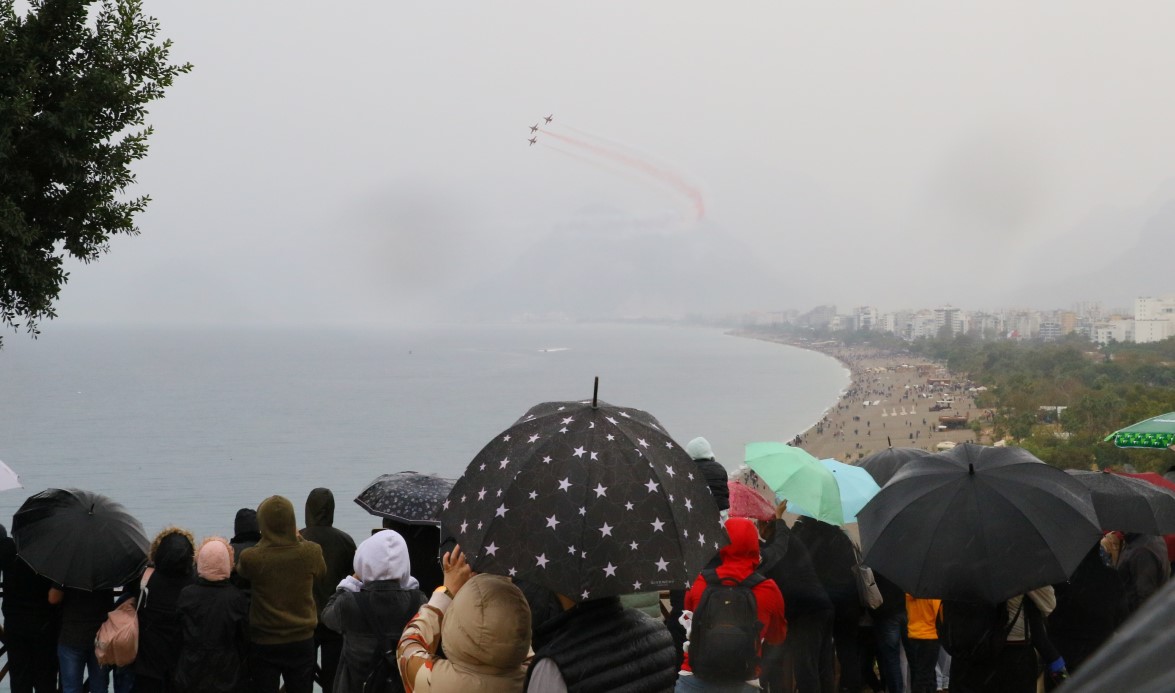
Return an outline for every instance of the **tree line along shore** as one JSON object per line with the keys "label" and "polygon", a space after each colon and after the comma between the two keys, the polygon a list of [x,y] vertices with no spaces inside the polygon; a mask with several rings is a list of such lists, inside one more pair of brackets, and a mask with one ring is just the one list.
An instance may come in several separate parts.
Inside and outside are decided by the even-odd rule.
{"label": "tree line along shore", "polygon": [[889,335],[866,332],[824,333],[795,329],[757,328],[740,330],[736,334],[818,351],[840,360],[851,371],[852,383],[819,423],[797,436],[802,446],[816,456],[851,462],[888,447],[915,447],[936,451],[964,441],[991,444],[1002,442],[1026,448],[1043,461],[1057,467],[1089,469],[1120,468],[1163,472],[1175,463],[1169,450],[1121,449],[1103,440],[1112,432],[1136,422],[1175,409],[1175,339],[1149,344],[1114,344],[1101,347],[1076,334],[1053,342],[979,339],[970,335],[905,341]]}

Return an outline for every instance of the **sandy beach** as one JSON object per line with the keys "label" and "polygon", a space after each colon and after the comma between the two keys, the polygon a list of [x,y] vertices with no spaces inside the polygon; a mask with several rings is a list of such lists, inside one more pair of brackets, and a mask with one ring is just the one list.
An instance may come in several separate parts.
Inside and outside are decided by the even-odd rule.
{"label": "sandy beach", "polygon": [[[958,443],[977,440],[974,431],[962,422],[962,416],[969,422],[983,417],[984,411],[975,409],[967,381],[946,371],[944,366],[904,352],[885,352],[870,348],[851,348],[828,342],[804,343],[779,338],[766,340],[821,352],[838,359],[851,371],[851,382],[839,401],[812,427],[798,436],[798,445],[820,459],[832,458],[851,463],[888,447],[916,447],[936,452],[943,443]],[[945,430],[939,428],[948,422],[961,427]],[[943,416],[953,417],[953,421],[940,421]]]}

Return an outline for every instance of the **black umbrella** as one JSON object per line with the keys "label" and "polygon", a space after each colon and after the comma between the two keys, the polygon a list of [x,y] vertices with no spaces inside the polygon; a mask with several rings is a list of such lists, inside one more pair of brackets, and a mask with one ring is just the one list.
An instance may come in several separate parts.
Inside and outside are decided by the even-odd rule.
{"label": "black umbrella", "polygon": [[908,462],[858,514],[865,563],[916,597],[945,598],[993,604],[1037,587],[1065,581],[1101,534],[1088,490],[1075,479],[1018,448],[962,444],[949,451]]}
{"label": "black umbrella", "polygon": [[920,448],[901,447],[897,448],[890,447],[884,450],[871,454],[856,464],[863,468],[872,476],[879,486],[883,486],[910,460],[930,456],[932,453]]}
{"label": "black umbrella", "polygon": [[457,481],[442,509],[442,536],[453,536],[466,552],[475,571],[520,577],[572,598],[585,600],[627,593],[684,587],[726,541],[715,503],[693,461],[652,416],[640,410],[590,402],[550,402],[536,406],[482,449]]}
{"label": "black umbrella", "polygon": [[1169,693],[1175,689],[1175,668],[1169,659],[1175,646],[1175,628],[1170,627],[1175,620],[1175,579],[1148,599],[1144,608],[1138,609],[1130,619],[1118,629],[1112,638],[1097,650],[1059,690],[1063,693],[1103,693],[1107,691],[1120,691],[1134,693]]}
{"label": "black umbrella", "polygon": [[139,575],[146,564],[149,542],[141,523],[127,512],[122,505],[101,494],[77,489],[48,489],[27,499],[14,516],[12,534],[19,555],[37,573],[63,586],[92,591],[124,585]]}
{"label": "black umbrella", "polygon": [[454,481],[429,474],[418,473],[413,471],[403,471],[392,474],[381,475],[371,482],[354,500],[370,514],[414,525],[438,525],[441,504],[454,486]]}
{"label": "black umbrella", "polygon": [[1101,529],[1156,535],[1175,532],[1175,494],[1166,489],[1142,480],[1102,471],[1065,470],[1090,490],[1093,504]]}

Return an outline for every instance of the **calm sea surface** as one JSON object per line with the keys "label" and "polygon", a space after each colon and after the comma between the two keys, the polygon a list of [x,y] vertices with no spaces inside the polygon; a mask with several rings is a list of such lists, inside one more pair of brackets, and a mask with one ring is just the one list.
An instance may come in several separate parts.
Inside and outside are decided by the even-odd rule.
{"label": "calm sea surface", "polygon": [[602,401],[649,410],[681,444],[700,434],[707,437],[728,469],[740,463],[744,442],[788,439],[816,421],[848,384],[848,374],[836,361],[823,355],[701,329],[606,324],[385,331],[162,330],[82,329],[53,324],[37,342],[9,333],[0,352],[0,458],[19,473],[25,488],[0,493],[0,522],[7,526],[26,496],[49,487],[81,487],[109,494],[142,520],[150,536],[170,523],[189,528],[196,535],[231,535],[235,511],[277,493],[293,499],[301,523],[304,498],[316,485],[332,488],[337,500],[336,525],[360,539],[379,523],[352,502],[362,488],[381,473],[413,470],[457,477],[482,446],[539,401],[590,399],[593,377],[599,375]]}

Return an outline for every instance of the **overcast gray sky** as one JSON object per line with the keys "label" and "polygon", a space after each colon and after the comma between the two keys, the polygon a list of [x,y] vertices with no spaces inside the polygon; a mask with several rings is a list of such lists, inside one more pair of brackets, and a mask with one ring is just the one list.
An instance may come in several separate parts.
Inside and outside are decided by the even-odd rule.
{"label": "overcast gray sky", "polygon": [[[972,308],[1041,303],[1039,288],[1096,271],[1105,287],[1081,281],[1072,300],[1114,300],[1163,288],[1115,258],[1141,241],[1175,195],[1175,97],[1175,4],[1164,2],[701,2],[306,2],[299,0],[146,0],[179,60],[195,64],[149,114],[156,131],[134,191],[154,198],[137,237],[116,239],[99,263],[75,267],[61,301],[59,322],[394,322],[444,318],[450,301],[508,278],[524,287],[536,246],[559,251],[561,234],[601,233],[601,259],[629,253],[626,234],[672,246],[716,240],[739,251],[712,267],[709,252],[666,254],[691,281],[742,287],[727,303],[751,309],[807,308],[818,302],[898,308],[952,303]],[[756,291],[735,280],[744,257],[750,274],[772,273],[785,289]],[[556,119],[530,148],[528,126],[550,112]],[[639,294],[645,275],[636,269],[617,280]],[[655,250],[635,266],[658,262]],[[1168,257],[1175,242],[1162,235]]]}

